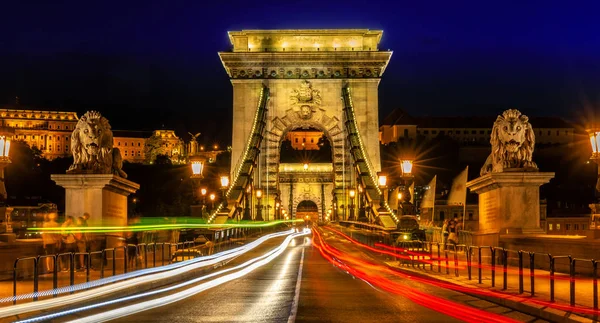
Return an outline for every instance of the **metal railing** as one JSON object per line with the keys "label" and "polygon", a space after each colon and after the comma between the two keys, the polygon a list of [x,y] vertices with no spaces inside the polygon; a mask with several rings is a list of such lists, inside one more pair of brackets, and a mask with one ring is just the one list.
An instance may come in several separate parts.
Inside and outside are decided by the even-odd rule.
{"label": "metal railing", "polygon": [[[574,307],[576,303],[576,296],[589,294],[589,290],[577,290],[577,286],[591,283],[592,291],[592,299],[591,304],[585,304],[598,311],[598,261],[594,259],[586,259],[576,258],[569,255],[555,255],[524,250],[512,250],[500,247],[445,243],[430,241],[392,241],[387,234],[370,230],[352,231],[342,227],[343,231],[359,242],[376,247],[381,244],[391,247],[397,255],[395,260],[399,262],[400,266],[408,266],[459,277],[462,273],[469,280],[477,279],[477,284],[483,284],[484,270],[489,274],[490,283],[492,287],[498,287],[505,291],[510,287],[518,290],[518,294],[528,294],[532,297],[538,295],[536,288],[541,285],[548,288],[548,301],[556,302],[556,281],[568,282],[568,303]],[[503,281],[501,286],[496,286],[499,278]],[[524,278],[529,278],[529,286],[526,286]],[[513,280],[509,279],[509,274],[513,276]],[[513,285],[508,285],[511,280]]]}
{"label": "metal railing", "polygon": [[[278,229],[274,228],[231,228],[215,231],[214,239],[202,244],[192,241],[174,243],[164,242],[140,243],[136,245],[127,244],[95,251],[83,252],[70,252],[51,255],[43,255],[17,258],[14,263],[12,276],[13,284],[13,304],[17,303],[19,276],[23,279],[31,278],[33,293],[33,301],[37,301],[38,297],[40,277],[46,274],[52,274],[52,296],[57,297],[57,290],[59,286],[59,277],[62,271],[59,271],[59,267],[68,273],[68,286],[74,286],[76,281],[75,276],[77,259],[83,258],[79,265],[85,272],[85,281],[89,282],[95,279],[91,274],[97,274],[97,279],[105,278],[108,269],[112,276],[141,269],[163,266],[174,262],[192,259],[198,256],[208,255],[236,247],[238,242]],[[40,267],[50,258],[51,270],[43,271]]]}

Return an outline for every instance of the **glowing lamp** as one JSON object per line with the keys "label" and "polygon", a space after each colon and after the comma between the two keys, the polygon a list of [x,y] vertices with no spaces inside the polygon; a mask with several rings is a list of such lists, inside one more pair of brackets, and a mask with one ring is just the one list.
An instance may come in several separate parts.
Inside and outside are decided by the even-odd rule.
{"label": "glowing lamp", "polygon": [[4,136],[0,136],[0,158],[8,158],[9,156],[10,145],[11,143],[9,139],[8,139]]}
{"label": "glowing lamp", "polygon": [[412,160],[401,160],[401,165],[402,175],[405,176],[409,176],[412,174],[413,162]]}
{"label": "glowing lamp", "polygon": [[402,194],[400,191],[397,195],[397,199],[400,200],[401,200],[403,195]]}
{"label": "glowing lamp", "polygon": [[280,203],[278,202],[277,201],[275,205],[277,209],[278,208],[280,207]]}
{"label": "glowing lamp", "polygon": [[[590,141],[592,149],[592,158],[596,158],[600,157],[600,131],[590,131],[589,133]],[[1,140],[0,143],[1,145]]]}
{"label": "glowing lamp", "polygon": [[387,183],[387,177],[384,175],[380,174],[378,178],[378,185],[381,187],[385,187]]}
{"label": "glowing lamp", "polygon": [[216,197],[214,193],[211,193],[209,196],[210,200],[213,201],[214,201],[215,197]]}
{"label": "glowing lamp", "polygon": [[305,171],[308,170],[309,165],[307,164],[309,163],[304,163],[303,167]]}
{"label": "glowing lamp", "polygon": [[260,189],[256,189],[256,197],[260,199],[262,196],[262,190]]}
{"label": "glowing lamp", "polygon": [[207,189],[206,188],[202,188],[201,191],[201,195],[204,196],[207,194]]}
{"label": "glowing lamp", "polygon": [[349,194],[350,198],[354,198],[356,194],[355,189],[354,191],[353,189],[349,191]]}
{"label": "glowing lamp", "polygon": [[192,161],[191,164],[192,172],[194,177],[201,177],[202,175],[204,164],[202,161]]}
{"label": "glowing lamp", "polygon": [[224,188],[225,188],[229,186],[229,177],[227,176],[221,176],[220,180],[221,184],[221,187]]}

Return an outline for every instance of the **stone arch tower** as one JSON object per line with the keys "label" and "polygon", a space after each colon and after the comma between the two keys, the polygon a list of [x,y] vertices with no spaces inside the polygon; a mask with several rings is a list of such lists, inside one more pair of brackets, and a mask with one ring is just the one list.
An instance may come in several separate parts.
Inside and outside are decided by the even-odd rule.
{"label": "stone arch tower", "polygon": [[312,127],[322,130],[331,141],[333,152],[335,189],[342,188],[348,182],[339,175],[351,169],[352,161],[348,148],[342,98],[342,87],[349,86],[352,90],[353,105],[360,134],[370,160],[376,171],[380,171],[378,96],[378,85],[393,52],[378,50],[383,31],[363,29],[346,29],[341,30],[249,30],[229,32],[232,50],[219,55],[233,86],[233,104],[232,169],[235,169],[247,139],[252,130],[252,122],[263,85],[269,88],[270,93],[264,138],[260,151],[260,179],[255,178],[254,183],[277,190],[277,185],[280,143],[286,132],[293,129]]}

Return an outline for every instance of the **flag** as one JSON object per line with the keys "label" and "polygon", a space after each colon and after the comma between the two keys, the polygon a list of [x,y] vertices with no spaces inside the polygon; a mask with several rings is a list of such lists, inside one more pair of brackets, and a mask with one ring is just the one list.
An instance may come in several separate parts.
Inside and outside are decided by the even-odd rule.
{"label": "flag", "polygon": [[465,205],[466,201],[466,196],[467,190],[466,185],[468,178],[468,165],[463,171],[454,178],[447,201],[447,205]]}
{"label": "flag", "polygon": [[429,188],[425,193],[421,202],[421,209],[428,208],[434,208],[435,202],[436,181],[437,175],[435,175],[428,185],[430,187]]}
{"label": "flag", "polygon": [[409,188],[409,192],[411,197],[410,202],[410,203],[414,205],[415,201],[414,190],[414,185],[415,187],[414,181]]}

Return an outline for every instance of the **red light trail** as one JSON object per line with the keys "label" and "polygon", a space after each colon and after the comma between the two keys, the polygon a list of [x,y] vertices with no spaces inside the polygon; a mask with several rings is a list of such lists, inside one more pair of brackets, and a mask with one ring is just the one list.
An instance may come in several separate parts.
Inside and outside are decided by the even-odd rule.
{"label": "red light trail", "polygon": [[[567,304],[563,304],[536,299],[529,297],[524,297],[518,294],[510,293],[505,293],[483,289],[476,289],[438,281],[407,274],[397,269],[393,269],[383,265],[371,263],[361,259],[343,253],[327,244],[317,230],[313,230],[328,253],[335,256],[338,260],[342,260],[402,278],[464,293],[475,294],[490,296],[497,298],[519,298],[521,302],[529,302],[535,304],[549,307],[560,310],[585,314],[600,315],[600,310],[578,306],[571,306]],[[345,238],[352,243],[367,250],[400,258],[409,259],[411,257],[384,250],[377,249],[362,243],[331,227],[324,227],[325,229]],[[356,276],[362,279],[380,287],[376,282],[373,282],[369,279],[364,279],[359,272]],[[388,250],[405,250],[386,246]],[[569,280],[569,277],[561,278],[555,276],[555,280],[562,279]],[[427,260],[423,260],[423,262],[428,264],[433,261]],[[349,272],[348,267],[343,267]],[[385,246],[378,243],[377,246]],[[322,256],[325,251],[321,251]],[[325,259],[330,259],[324,255]],[[496,270],[502,270],[501,267]],[[548,275],[539,275],[543,277]],[[442,263],[441,266],[446,267]]]}

